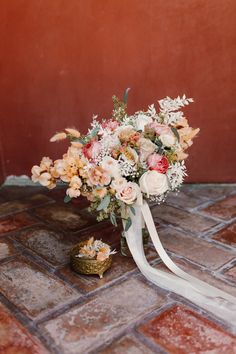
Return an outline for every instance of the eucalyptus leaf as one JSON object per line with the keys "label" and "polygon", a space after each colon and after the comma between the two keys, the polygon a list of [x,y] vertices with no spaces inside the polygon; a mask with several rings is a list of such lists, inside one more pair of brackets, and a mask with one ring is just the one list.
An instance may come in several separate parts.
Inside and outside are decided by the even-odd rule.
{"label": "eucalyptus leaf", "polygon": [[130,206],[130,209],[134,216],[136,214],[135,209],[134,207]]}
{"label": "eucalyptus leaf", "polygon": [[85,140],[82,138],[72,138],[71,141],[76,142],[78,142],[84,145],[85,144]]}
{"label": "eucalyptus leaf", "polygon": [[172,127],[171,128],[172,131],[176,137],[179,143],[180,140],[180,137],[178,132],[176,128]]}
{"label": "eucalyptus leaf", "polygon": [[64,202],[66,203],[70,202],[72,198],[67,195],[64,197]]}
{"label": "eucalyptus leaf", "polygon": [[127,88],[124,93],[124,97],[123,100],[125,104],[127,104],[128,96],[128,94],[130,90],[130,88]]}
{"label": "eucalyptus leaf", "polygon": [[97,134],[100,128],[99,127],[95,127],[91,132],[91,134],[90,132],[91,137],[95,137]]}
{"label": "eucalyptus leaf", "polygon": [[101,201],[98,206],[96,210],[99,211],[103,210],[107,208],[110,202],[110,195],[106,195]]}
{"label": "eucalyptus leaf", "polygon": [[117,226],[116,216],[115,215],[113,211],[111,214],[110,212],[110,219],[111,223],[115,226]]}
{"label": "eucalyptus leaf", "polygon": [[126,219],[125,231],[127,232],[132,224],[131,218],[129,216],[128,219]]}

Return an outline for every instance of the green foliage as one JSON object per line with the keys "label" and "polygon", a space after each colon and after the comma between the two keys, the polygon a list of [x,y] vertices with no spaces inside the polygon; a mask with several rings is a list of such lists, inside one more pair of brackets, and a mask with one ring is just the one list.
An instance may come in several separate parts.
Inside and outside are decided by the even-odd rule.
{"label": "green foliage", "polygon": [[178,131],[175,127],[171,127],[172,132],[173,132],[176,137],[179,143],[180,140],[180,137]]}
{"label": "green foliage", "polygon": [[134,207],[130,206],[130,209],[134,216],[136,213]]}
{"label": "green foliage", "polygon": [[110,203],[110,196],[108,193],[101,201],[99,205],[97,206],[96,210],[99,211],[107,209],[107,208]]}
{"label": "green foliage", "polygon": [[99,127],[95,127],[90,133],[90,135],[92,138],[96,136],[97,136],[99,129]]}
{"label": "green foliage", "polygon": [[70,202],[72,198],[70,198],[67,194],[64,198],[64,202],[66,203]]}
{"label": "green foliage", "polygon": [[131,218],[129,216],[128,219],[126,219],[125,231],[127,232],[132,224]]}
{"label": "green foliage", "polygon": [[128,96],[128,94],[130,90],[130,88],[127,88],[124,93],[124,97],[123,100],[125,104],[127,104]]}
{"label": "green foliage", "polygon": [[157,154],[158,152],[161,156],[163,154],[164,148],[162,143],[161,140],[160,141],[157,137],[154,142],[156,144],[157,148]]}
{"label": "green foliage", "polygon": [[111,212],[110,215],[110,219],[111,223],[115,226],[117,226],[117,224],[116,217],[114,212]]}

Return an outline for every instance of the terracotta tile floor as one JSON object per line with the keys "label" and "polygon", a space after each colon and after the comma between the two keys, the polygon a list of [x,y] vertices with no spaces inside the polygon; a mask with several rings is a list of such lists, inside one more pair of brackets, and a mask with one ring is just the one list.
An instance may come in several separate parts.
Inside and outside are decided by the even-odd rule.
{"label": "terracotta tile floor", "polygon": [[[186,354],[193,353],[232,354],[236,353],[236,329],[225,319],[220,319],[179,296],[151,284],[141,276],[132,259],[122,257],[119,252],[114,256],[113,267],[100,279],[95,276],[81,276],[70,271],[68,253],[71,247],[79,241],[91,235],[110,243],[118,250],[120,231],[108,223],[98,224],[86,209],[87,204],[84,199],[68,204],[63,204],[63,189],[57,189],[50,192],[38,187],[5,187],[0,188],[0,354],[35,354],[40,353],[71,354],[106,354],[142,354],[159,353]],[[185,185],[179,195],[171,194],[165,205],[152,207],[152,212],[164,245],[178,265],[192,274],[236,296],[236,185]],[[147,258],[156,268],[164,268],[150,244],[147,250]]]}

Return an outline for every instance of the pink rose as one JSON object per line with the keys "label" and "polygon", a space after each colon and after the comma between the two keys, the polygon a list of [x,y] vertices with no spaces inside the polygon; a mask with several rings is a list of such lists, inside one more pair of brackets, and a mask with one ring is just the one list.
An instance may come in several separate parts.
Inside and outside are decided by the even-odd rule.
{"label": "pink rose", "polygon": [[112,131],[116,130],[120,125],[118,121],[112,119],[102,122],[102,128],[111,130]]}
{"label": "pink rose", "polygon": [[166,173],[167,169],[168,169],[169,165],[167,158],[156,153],[150,154],[147,160],[147,164],[150,170],[154,170],[160,173]]}
{"label": "pink rose", "polygon": [[149,123],[147,127],[150,129],[154,130],[156,134],[160,135],[163,134],[168,134],[172,133],[172,132],[169,126],[162,124],[160,124],[156,122],[151,122],[153,123]]}
{"label": "pink rose", "polygon": [[134,200],[140,200],[141,196],[141,192],[139,187],[136,183],[132,182],[128,182],[121,187],[123,188],[118,189],[117,193],[116,194],[116,198],[127,204],[132,204],[136,201]]}
{"label": "pink rose", "polygon": [[91,141],[83,146],[82,150],[84,155],[88,160],[92,160],[93,159],[100,153],[101,149],[101,144],[96,140],[91,140]]}

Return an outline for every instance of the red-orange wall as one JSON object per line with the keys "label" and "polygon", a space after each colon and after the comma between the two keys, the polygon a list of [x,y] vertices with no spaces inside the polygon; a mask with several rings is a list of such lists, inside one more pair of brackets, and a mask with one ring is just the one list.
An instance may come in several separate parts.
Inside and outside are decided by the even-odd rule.
{"label": "red-orange wall", "polygon": [[236,145],[235,133],[236,129],[235,104],[236,80],[235,72],[236,54],[235,27],[236,0],[231,0],[0,0],[0,163],[2,164],[1,177],[11,174],[29,174],[31,165],[37,163],[42,155],[58,157],[66,146],[48,143],[49,136],[67,126],[75,126],[84,131],[94,113],[108,114],[112,108],[111,99],[112,94],[122,95],[124,88],[132,87],[129,98],[129,108],[130,112],[144,107],[167,95],[174,97],[184,93],[196,100],[186,111],[192,125],[201,128],[201,134],[191,149],[188,164],[190,177],[189,181],[199,182],[236,181],[235,149]]}

